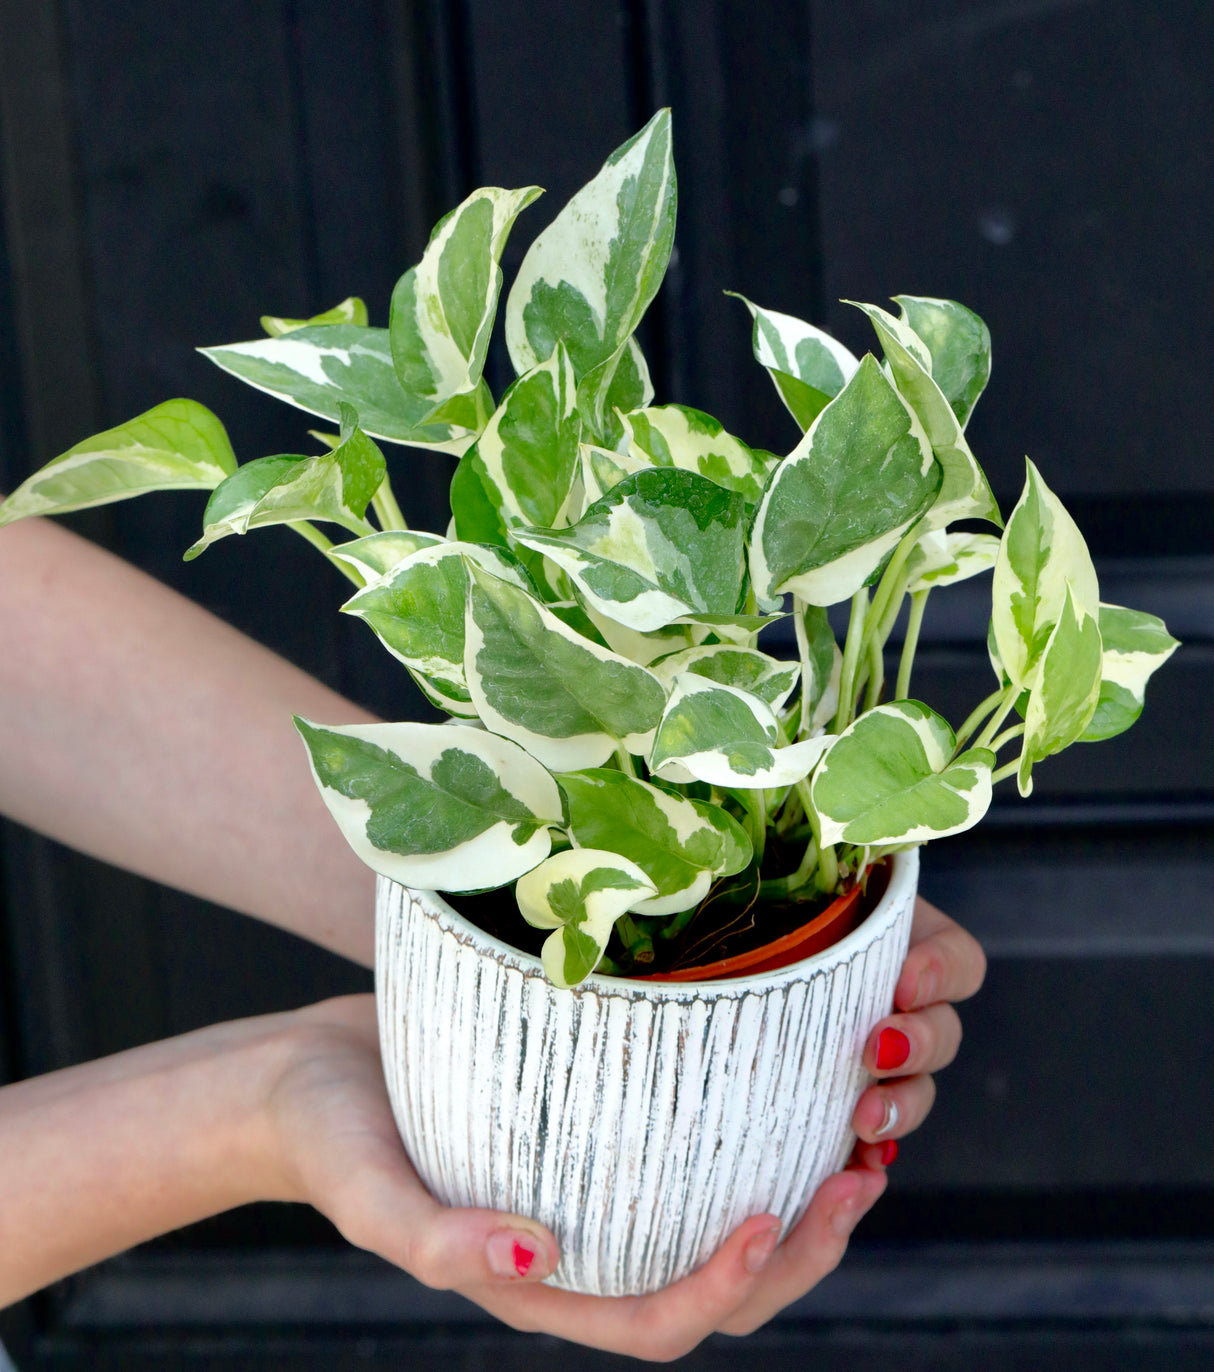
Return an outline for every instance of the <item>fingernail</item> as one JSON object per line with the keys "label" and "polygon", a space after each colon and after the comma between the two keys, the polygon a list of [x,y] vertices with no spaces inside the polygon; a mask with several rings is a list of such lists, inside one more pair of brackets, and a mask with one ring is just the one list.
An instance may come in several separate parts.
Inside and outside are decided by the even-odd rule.
{"label": "fingernail", "polygon": [[876,1056],[876,1066],[883,1071],[896,1069],[906,1062],[910,1053],[910,1041],[906,1034],[896,1028],[888,1027],[881,1031],[878,1040]]}
{"label": "fingernail", "polygon": [[899,1149],[897,1141],[891,1139],[884,1144],[880,1155],[882,1165],[887,1168],[897,1159]]}
{"label": "fingernail", "polygon": [[747,1243],[743,1252],[743,1264],[749,1274],[753,1275],[762,1271],[772,1256],[779,1242],[781,1231],[780,1226],[775,1226],[758,1234]]}
{"label": "fingernail", "polygon": [[873,1135],[875,1139],[891,1132],[898,1125],[900,1113],[897,1105],[889,1095],[882,1093],[884,1111],[882,1123]]}
{"label": "fingernail", "polygon": [[486,1246],[488,1264],[494,1274],[501,1277],[516,1278],[547,1276],[545,1256],[542,1249],[531,1236],[507,1230],[499,1230],[489,1236]]}

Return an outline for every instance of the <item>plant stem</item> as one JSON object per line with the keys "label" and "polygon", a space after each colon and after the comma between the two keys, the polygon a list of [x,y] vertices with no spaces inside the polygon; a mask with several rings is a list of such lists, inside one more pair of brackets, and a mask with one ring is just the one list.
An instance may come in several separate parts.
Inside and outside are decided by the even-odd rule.
{"label": "plant stem", "polygon": [[879,633],[871,636],[869,640],[868,667],[868,684],[863,707],[865,711],[870,710],[879,703],[885,679],[883,643]]}
{"label": "plant stem", "polygon": [[870,622],[877,631],[883,627],[887,610],[892,602],[897,603],[893,597],[897,587],[901,593],[902,572],[906,562],[919,537],[919,522],[915,523],[902,538],[885,569],[873,598]]}
{"label": "plant stem", "polygon": [[831,730],[835,734],[842,733],[851,722],[854,699],[856,674],[861,652],[869,603],[867,590],[863,587],[852,597],[850,614],[841,670],[839,702]]}
{"label": "plant stem", "polygon": [[383,530],[407,530],[408,526],[397,502],[386,472],[379,488],[373,497],[372,504]]}
{"label": "plant stem", "polygon": [[1020,723],[1005,730],[994,739],[989,746],[992,752],[997,753],[1009,742],[1023,735],[1026,727],[1024,723]]}
{"label": "plant stem", "polygon": [[993,785],[1014,775],[1019,769],[1021,759],[1017,759],[1006,764],[993,772],[991,780]]}
{"label": "plant stem", "polygon": [[909,699],[910,679],[924,612],[929,593],[926,589],[912,594],[908,623],[900,661],[895,690],[895,699]]}
{"label": "plant stem", "polygon": [[639,965],[645,965],[654,961],[654,949],[652,939],[639,930],[629,914],[625,913],[616,919],[616,927],[621,939],[630,955],[633,963]]}
{"label": "plant stem", "polygon": [[766,828],[766,813],[764,792],[755,790],[740,789],[733,792],[745,809],[756,862],[761,864],[765,850]]}
{"label": "plant stem", "polygon": [[759,899],[780,899],[786,897],[804,886],[816,867],[818,858],[818,846],[815,840],[811,837],[797,869],[788,876],[761,882],[759,889]]}
{"label": "plant stem", "polygon": [[956,746],[958,751],[986,716],[1001,703],[1004,697],[1006,688],[1000,688],[982,701],[966,719],[956,734]]}
{"label": "plant stem", "polygon": [[1020,693],[1016,686],[1009,684],[1004,693],[1004,699],[974,742],[973,747],[989,747],[991,739],[995,737],[1007,716],[1013,709]]}
{"label": "plant stem", "polygon": [[615,752],[615,756],[620,769],[625,775],[633,778],[637,776],[632,757],[622,743]]}
{"label": "plant stem", "polygon": [[308,542],[325,554],[329,561],[359,589],[365,587],[366,581],[355,568],[329,556],[334,547],[334,543],[308,520],[290,521],[288,525]]}

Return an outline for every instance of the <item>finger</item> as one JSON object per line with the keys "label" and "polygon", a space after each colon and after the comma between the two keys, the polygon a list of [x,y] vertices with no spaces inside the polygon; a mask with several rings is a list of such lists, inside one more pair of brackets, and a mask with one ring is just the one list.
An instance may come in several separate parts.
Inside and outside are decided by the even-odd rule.
{"label": "finger", "polygon": [[955,1058],[961,1043],[962,1029],[960,1017],[950,1004],[934,1004],[912,1013],[892,1015],[875,1026],[866,1043],[863,1056],[864,1067],[876,1077],[907,1076],[923,1072],[935,1072],[949,1065]]}
{"label": "finger", "polygon": [[787,1305],[802,1296],[838,1265],[846,1250],[848,1240],[857,1223],[882,1194],[887,1183],[883,1170],[853,1169],[829,1177],[816,1194],[805,1216],[774,1254],[761,1279],[738,1309],[717,1327],[724,1333],[741,1335],[753,1332]]}
{"label": "finger", "polygon": [[895,1006],[905,1011],[935,1003],[963,1000],[975,994],[981,986],[986,972],[986,957],[977,940],[934,906],[918,898],[911,933],[911,945],[895,990]]}
{"label": "finger", "polygon": [[772,1215],[749,1218],[703,1266],[689,1276],[651,1295],[619,1298],[592,1297],[527,1284],[506,1292],[500,1287],[463,1292],[514,1328],[548,1333],[604,1350],[656,1361],[668,1361],[683,1356],[730,1319],[764,1279],[761,1272],[776,1248],[780,1222]]}
{"label": "finger", "polygon": [[890,1137],[881,1142],[869,1143],[858,1140],[848,1167],[859,1167],[874,1171],[887,1171],[897,1158],[899,1150],[898,1142]]}
{"label": "finger", "polygon": [[922,1125],[934,1102],[936,1091],[933,1077],[925,1074],[885,1082],[870,1088],[862,1095],[852,1118],[852,1128],[860,1139],[868,1143],[904,1137]]}

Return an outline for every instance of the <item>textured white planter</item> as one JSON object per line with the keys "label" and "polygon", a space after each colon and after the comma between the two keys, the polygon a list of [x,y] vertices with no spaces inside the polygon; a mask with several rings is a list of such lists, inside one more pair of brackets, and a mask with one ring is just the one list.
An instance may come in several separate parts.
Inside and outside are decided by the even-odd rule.
{"label": "textured white planter", "polygon": [[849,1119],[869,1079],[861,1063],[862,1048],[875,1023],[888,1012],[908,941],[918,874],[917,850],[898,855],[885,896],[871,916],[839,944],[790,967],[743,979],[701,983],[656,984],[595,976],[572,992],[548,983],[537,958],[513,950],[470,924],[435,893],[414,891],[380,878],[377,905],[377,988],[382,1049],[389,1094],[406,1149],[432,1194],[450,1205],[488,1207],[530,1216],[550,1226],[561,1244],[562,1260],[551,1284],[603,1296],[653,1291],[695,1269],[748,1216],[769,1211],[793,1226],[821,1181],[844,1164],[854,1142]]}

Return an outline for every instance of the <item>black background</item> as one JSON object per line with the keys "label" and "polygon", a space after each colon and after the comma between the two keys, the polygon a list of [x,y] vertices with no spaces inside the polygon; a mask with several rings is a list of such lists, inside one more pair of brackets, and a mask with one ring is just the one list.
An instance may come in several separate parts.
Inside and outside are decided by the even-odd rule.
{"label": "black background", "polygon": [[[1214,12],[1197,0],[800,0],[562,0],[243,0],[8,0],[0,9],[0,128],[4,214],[0,261],[0,487],[86,436],[180,393],[221,414],[241,459],[300,449],[308,419],[220,374],[192,349],[256,336],[258,314],[308,315],[357,292],[383,325],[394,279],[419,256],[432,221],[478,184],[547,186],[517,227],[505,266],[657,104],[673,105],[680,197],[677,257],[645,331],[659,398],[699,405],[756,445],[787,451],[797,436],[749,354],[747,318],[724,288],[820,323],[862,352],[869,326],[838,298],[879,301],[896,292],[953,296],[980,311],[994,333],[994,375],[969,432],[1006,512],[1030,454],[1088,532],[1106,599],[1162,613],[1185,645],[1152,686],[1145,719],[1126,737],[1042,765],[1031,803],[1004,796],[980,831],[930,850],[923,891],[979,933],[992,957],[987,989],[964,1013],[968,1039],[927,1125],[904,1145],[887,1199],[865,1223],[842,1271],[750,1343],[713,1342],[688,1362],[706,1370],[761,1354],[774,1367],[1207,1368],[1214,1351],[1212,744],[1214,581],[1211,378],[1211,82]],[[4,1315],[0,1326],[28,1368],[148,1368],[549,1367],[575,1354],[555,1341],[515,1336],[345,1247],[308,1211],[267,1205],[220,1218],[97,1268]],[[0,1069],[26,1076],[207,1023],[369,986],[369,975],[285,935],[102,866],[8,824],[2,838]],[[335,614],[344,583],[300,540],[273,529],[183,563],[204,499],[161,494],[70,522],[387,717],[422,716],[417,694],[361,626]],[[957,722],[989,688],[982,584],[930,610],[915,688]],[[393,449],[397,487],[416,526],[443,528],[447,458]],[[488,369],[497,390],[505,375],[500,349]]]}

